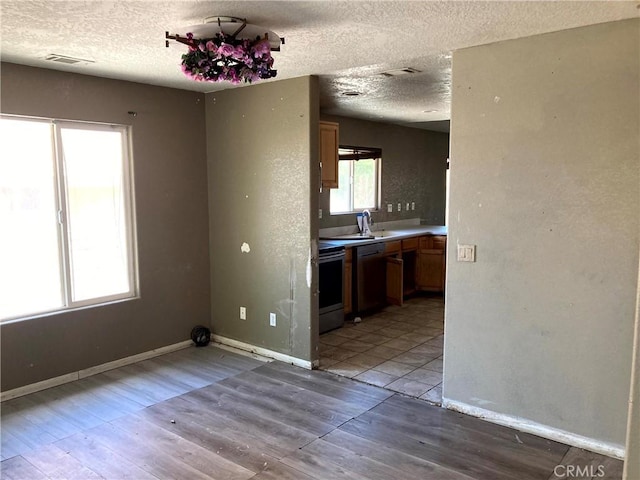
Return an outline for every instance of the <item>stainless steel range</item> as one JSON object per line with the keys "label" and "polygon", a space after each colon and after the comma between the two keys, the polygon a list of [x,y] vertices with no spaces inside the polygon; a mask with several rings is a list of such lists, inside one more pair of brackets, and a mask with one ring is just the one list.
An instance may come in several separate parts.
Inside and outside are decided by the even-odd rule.
{"label": "stainless steel range", "polygon": [[330,242],[320,241],[319,247],[319,332],[322,333],[341,327],[344,322],[344,306],[343,301],[344,283],[344,268],[345,250],[344,246],[337,245]]}

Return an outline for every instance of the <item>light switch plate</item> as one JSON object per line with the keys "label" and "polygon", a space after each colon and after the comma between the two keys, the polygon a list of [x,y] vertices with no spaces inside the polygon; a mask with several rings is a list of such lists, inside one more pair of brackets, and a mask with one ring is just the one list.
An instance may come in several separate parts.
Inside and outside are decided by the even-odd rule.
{"label": "light switch plate", "polygon": [[276,325],[276,313],[270,313],[270,326],[275,327]]}
{"label": "light switch plate", "polygon": [[321,219],[322,219],[323,215],[323,213],[322,209],[319,209],[319,214],[318,218]]}
{"label": "light switch plate", "polygon": [[463,245],[459,244],[457,247],[457,262],[475,262],[476,246],[474,245]]}
{"label": "light switch plate", "polygon": [[388,204],[387,207],[387,212],[392,213],[393,211],[393,204]]}
{"label": "light switch plate", "polygon": [[240,309],[240,319],[242,320],[246,320],[246,307],[241,306]]}
{"label": "light switch plate", "polygon": [[411,202],[411,210],[414,211],[415,209],[415,202]]}

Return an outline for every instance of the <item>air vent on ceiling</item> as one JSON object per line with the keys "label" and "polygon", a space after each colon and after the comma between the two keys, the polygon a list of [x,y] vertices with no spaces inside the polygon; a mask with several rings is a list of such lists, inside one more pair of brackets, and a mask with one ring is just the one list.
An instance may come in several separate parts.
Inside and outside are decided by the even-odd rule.
{"label": "air vent on ceiling", "polygon": [[384,76],[391,77],[411,74],[420,73],[420,71],[414,68],[408,67],[405,68],[390,70],[380,73]]}
{"label": "air vent on ceiling", "polygon": [[71,65],[78,64],[83,64],[96,63],[92,60],[90,60],[73,57],[63,55],[55,54],[50,54],[45,57],[45,60],[65,64]]}

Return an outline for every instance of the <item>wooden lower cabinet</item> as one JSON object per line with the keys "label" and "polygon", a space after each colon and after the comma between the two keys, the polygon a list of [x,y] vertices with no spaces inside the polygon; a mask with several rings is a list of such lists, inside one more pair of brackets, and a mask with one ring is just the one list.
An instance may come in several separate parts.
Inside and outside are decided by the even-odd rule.
{"label": "wooden lower cabinet", "polygon": [[403,261],[403,293],[405,297],[412,294],[416,291],[416,268],[417,252],[419,248],[419,237],[410,237],[412,238],[403,239],[401,249],[401,257]]}
{"label": "wooden lower cabinet", "polygon": [[345,315],[352,313],[352,298],[353,292],[352,288],[353,282],[353,278],[352,271],[353,273],[352,251],[351,247],[345,250],[344,280],[344,296],[343,300],[344,312]]}
{"label": "wooden lower cabinet", "polygon": [[446,236],[425,236],[420,238],[416,264],[416,287],[418,290],[443,292],[445,284],[446,246]]}
{"label": "wooden lower cabinet", "polygon": [[[445,280],[445,270],[446,236],[439,236],[429,235],[409,239],[385,242],[385,251],[387,255],[386,272],[386,299],[389,304],[402,306],[404,297],[418,291],[444,292]],[[353,248],[346,248],[345,253],[344,280],[344,315],[353,314]]]}
{"label": "wooden lower cabinet", "polygon": [[402,306],[404,295],[403,280],[403,260],[394,256],[387,257],[386,270],[386,297],[389,304]]}

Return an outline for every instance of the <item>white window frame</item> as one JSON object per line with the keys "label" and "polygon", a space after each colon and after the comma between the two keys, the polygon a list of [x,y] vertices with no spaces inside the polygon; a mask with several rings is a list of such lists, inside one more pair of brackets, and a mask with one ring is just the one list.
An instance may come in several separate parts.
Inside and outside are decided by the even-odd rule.
{"label": "white window frame", "polygon": [[[360,207],[357,209],[354,208],[354,190],[353,186],[354,180],[354,168],[356,160],[348,160],[339,158],[338,162],[350,162],[349,189],[349,210],[343,211],[330,211],[330,215],[343,215],[356,213],[366,209],[373,211],[379,211],[381,203],[382,155],[380,150],[376,149],[379,153],[375,155],[363,157],[359,160],[375,160],[375,177],[376,181],[375,190],[375,205],[371,207]],[[349,149],[356,150],[363,147],[342,146],[341,144],[340,149]]]}
{"label": "white window frame", "polygon": [[[80,121],[61,120],[3,114],[0,118],[46,123],[50,123],[53,137],[54,188],[55,206],[58,213],[58,247],[60,255],[60,269],[63,306],[44,311],[37,311],[0,319],[0,323],[11,321],[29,319],[91,306],[97,306],[127,299],[139,298],[140,292],[139,281],[136,225],[134,211],[134,191],[131,137],[131,126]],[[129,291],[77,301],[72,300],[72,277],[70,259],[70,220],[69,209],[66,198],[68,194],[64,169],[64,156],[61,133],[61,128],[101,131],[119,131],[122,136],[122,160],[125,227],[126,227],[126,245],[128,256],[128,271]]]}

